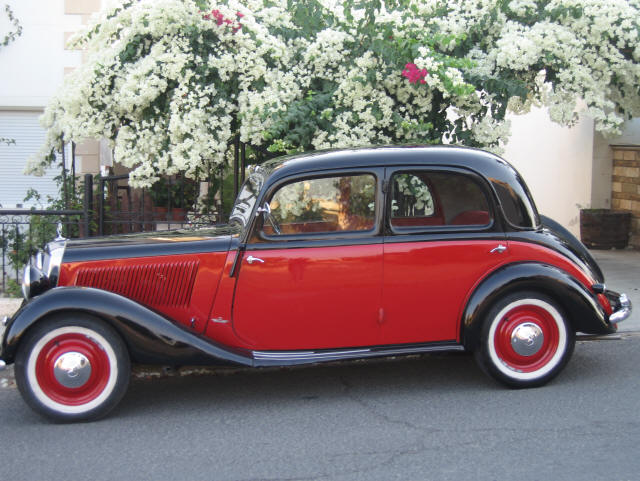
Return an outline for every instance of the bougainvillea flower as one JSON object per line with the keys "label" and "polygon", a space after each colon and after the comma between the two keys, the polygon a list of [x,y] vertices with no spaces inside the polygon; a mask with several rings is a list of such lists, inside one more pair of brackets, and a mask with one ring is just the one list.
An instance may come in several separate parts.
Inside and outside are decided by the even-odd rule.
{"label": "bougainvillea flower", "polygon": [[408,79],[410,83],[415,83],[419,82],[424,85],[426,82],[424,79],[428,73],[426,69],[418,69],[414,63],[407,63],[404,70],[402,71],[402,75]]}

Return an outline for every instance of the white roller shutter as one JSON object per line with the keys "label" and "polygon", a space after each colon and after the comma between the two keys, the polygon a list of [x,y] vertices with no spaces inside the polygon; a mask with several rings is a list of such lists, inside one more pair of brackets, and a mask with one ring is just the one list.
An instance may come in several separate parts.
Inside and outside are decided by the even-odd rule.
{"label": "white roller shutter", "polygon": [[[9,145],[0,142],[0,203],[3,209],[14,209],[18,207],[30,208],[32,206],[38,208],[46,205],[47,196],[58,197],[58,189],[53,178],[60,173],[60,169],[51,169],[41,177],[24,174],[27,159],[38,152],[44,143],[45,131],[39,124],[38,119],[42,112],[24,111],[0,111],[0,137],[15,139],[15,144]],[[29,188],[36,189],[42,196],[43,206],[38,205],[31,201],[27,202],[23,200]]]}

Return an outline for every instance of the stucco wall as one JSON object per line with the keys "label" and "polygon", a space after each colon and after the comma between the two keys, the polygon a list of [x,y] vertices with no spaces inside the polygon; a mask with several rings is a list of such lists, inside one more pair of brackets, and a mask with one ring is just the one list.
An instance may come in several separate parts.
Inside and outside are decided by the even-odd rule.
{"label": "stucco wall", "polygon": [[65,32],[76,30],[81,23],[81,16],[65,15],[65,0],[6,0],[3,4],[8,3],[23,27],[23,34],[8,46],[0,49],[0,63],[2,70],[0,77],[0,108],[15,110],[16,108],[42,110],[62,83],[65,67],[73,67],[79,65],[81,60],[81,52],[64,50]]}
{"label": "stucco wall", "polygon": [[[80,65],[83,60],[83,52],[68,50],[64,47],[68,39],[81,25],[86,23],[92,13],[100,9],[103,0],[6,0],[22,27],[22,35],[9,45],[0,50],[0,63],[2,70],[0,77],[0,110],[13,112],[23,110],[42,112],[52,97],[62,85],[65,74]],[[84,142],[77,145],[76,152],[76,169],[78,173],[97,172],[99,168],[99,151],[97,142]],[[37,149],[13,160],[24,165],[28,156],[36,153]],[[5,14],[0,19],[0,31],[9,27]]]}
{"label": "stucco wall", "polygon": [[555,219],[579,237],[579,208],[591,205],[593,158],[594,149],[593,138],[593,121],[584,117],[575,127],[569,128],[560,126],[550,121],[546,109],[533,109],[528,115],[510,117],[512,124],[512,135],[505,149],[504,157],[512,163],[525,179],[535,199],[539,212]]}
{"label": "stucco wall", "polygon": [[640,145],[640,118],[636,118],[627,122],[621,136],[610,139],[610,143],[613,145]]}

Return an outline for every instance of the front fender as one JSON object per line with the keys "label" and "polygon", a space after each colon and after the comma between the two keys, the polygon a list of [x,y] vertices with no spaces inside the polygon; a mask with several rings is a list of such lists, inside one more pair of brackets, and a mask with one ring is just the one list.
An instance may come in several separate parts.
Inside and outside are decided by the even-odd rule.
{"label": "front fender", "polygon": [[461,325],[461,338],[466,349],[474,350],[480,340],[482,326],[486,313],[499,298],[519,290],[534,290],[545,294],[553,299],[562,307],[575,331],[596,334],[605,334],[615,332],[615,328],[608,323],[608,317],[594,295],[579,281],[563,270],[551,265],[532,262],[523,262],[503,266],[492,273],[480,283],[471,296],[464,309]]}
{"label": "front fender", "polygon": [[46,318],[53,314],[65,312],[80,312],[100,318],[112,326],[122,337],[128,347],[131,358],[134,362],[172,364],[197,364],[228,363],[251,365],[251,358],[248,352],[223,346],[204,339],[171,322],[168,318],[129,299],[114,293],[93,288],[77,287],[59,287],[50,290],[34,298],[20,309],[8,323],[6,333],[2,342],[2,359],[8,363],[13,362],[20,342],[29,328],[37,322],[46,322]]}

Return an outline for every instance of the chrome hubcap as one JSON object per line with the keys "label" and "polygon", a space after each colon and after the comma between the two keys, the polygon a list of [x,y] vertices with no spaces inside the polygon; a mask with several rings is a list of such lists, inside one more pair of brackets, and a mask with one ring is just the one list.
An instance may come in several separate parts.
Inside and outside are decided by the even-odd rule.
{"label": "chrome hubcap", "polygon": [[535,323],[528,322],[518,325],[513,331],[511,337],[511,346],[516,353],[522,356],[531,356],[537,353],[543,345],[544,341],[544,336],[541,328]]}
{"label": "chrome hubcap", "polygon": [[76,352],[68,352],[59,356],[54,363],[54,375],[57,381],[63,386],[69,388],[77,388],[83,386],[89,380],[91,373],[91,365],[87,357],[80,353]]}

